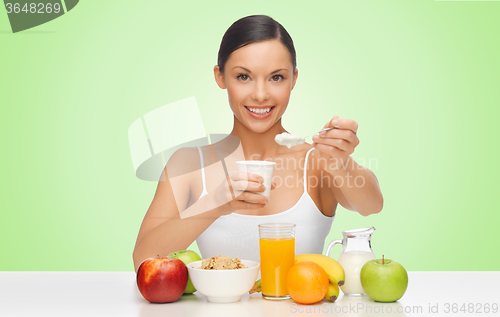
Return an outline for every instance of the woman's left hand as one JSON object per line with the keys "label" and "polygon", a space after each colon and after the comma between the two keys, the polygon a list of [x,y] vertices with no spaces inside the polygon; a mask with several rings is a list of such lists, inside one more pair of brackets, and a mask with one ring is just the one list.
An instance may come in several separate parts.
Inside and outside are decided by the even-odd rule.
{"label": "woman's left hand", "polygon": [[340,119],[337,115],[324,126],[322,130],[333,127],[336,128],[328,131],[323,132],[318,135],[313,136],[313,147],[317,149],[321,152],[321,156],[327,158],[333,158],[345,160],[354,152],[356,146],[359,144],[359,140],[356,134],[357,133],[358,125],[354,120],[346,119]]}

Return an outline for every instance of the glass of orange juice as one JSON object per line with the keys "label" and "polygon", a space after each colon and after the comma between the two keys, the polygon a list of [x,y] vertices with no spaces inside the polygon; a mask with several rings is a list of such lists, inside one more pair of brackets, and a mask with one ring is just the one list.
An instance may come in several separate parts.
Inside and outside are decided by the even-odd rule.
{"label": "glass of orange juice", "polygon": [[261,281],[262,298],[274,300],[290,299],[286,287],[286,277],[289,270],[294,264],[295,260],[295,224],[285,223],[268,223],[259,225],[259,233]]}

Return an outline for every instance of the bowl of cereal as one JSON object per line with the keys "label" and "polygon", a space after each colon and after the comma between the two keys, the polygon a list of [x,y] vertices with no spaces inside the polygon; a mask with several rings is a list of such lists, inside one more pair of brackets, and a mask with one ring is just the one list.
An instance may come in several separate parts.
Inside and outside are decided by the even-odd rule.
{"label": "bowl of cereal", "polygon": [[187,265],[189,276],[193,284],[197,291],[206,296],[209,302],[224,303],[238,302],[242,295],[250,291],[256,280],[260,265],[258,262],[247,260],[234,259],[220,255],[199,261],[192,262]]}

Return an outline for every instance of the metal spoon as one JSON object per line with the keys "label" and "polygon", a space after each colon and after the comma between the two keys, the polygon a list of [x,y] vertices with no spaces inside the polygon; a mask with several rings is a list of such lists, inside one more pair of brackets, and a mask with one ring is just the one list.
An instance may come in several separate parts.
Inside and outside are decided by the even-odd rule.
{"label": "metal spoon", "polygon": [[[329,128],[319,131],[318,134],[322,132],[325,132],[336,128],[334,127],[330,128]],[[311,134],[305,137],[304,138],[304,139],[312,136],[316,134]]]}
{"label": "metal spoon", "polygon": [[[286,146],[289,148],[300,144],[304,144],[306,139],[307,138],[312,136],[316,134],[312,134],[304,137],[302,137],[294,135],[292,136],[295,136],[295,139],[286,139],[284,140],[280,138],[281,139],[277,139],[280,135],[275,136],[275,140],[278,144]],[[333,127],[334,128],[329,128],[322,130],[317,133],[319,133],[333,129],[335,128]],[[291,145],[289,141],[293,141]]]}

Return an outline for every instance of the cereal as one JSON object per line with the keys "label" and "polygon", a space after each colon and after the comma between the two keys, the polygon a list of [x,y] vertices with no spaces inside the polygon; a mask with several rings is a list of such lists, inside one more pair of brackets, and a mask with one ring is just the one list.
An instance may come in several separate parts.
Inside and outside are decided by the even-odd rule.
{"label": "cereal", "polygon": [[199,269],[216,270],[225,270],[240,269],[247,268],[238,258],[232,259],[227,256],[220,255],[213,257],[202,260],[202,265]]}

